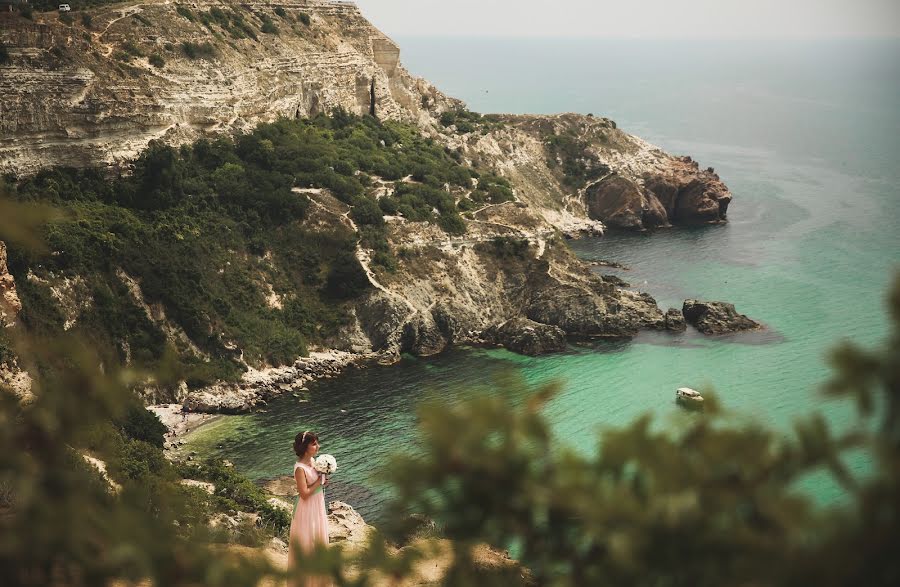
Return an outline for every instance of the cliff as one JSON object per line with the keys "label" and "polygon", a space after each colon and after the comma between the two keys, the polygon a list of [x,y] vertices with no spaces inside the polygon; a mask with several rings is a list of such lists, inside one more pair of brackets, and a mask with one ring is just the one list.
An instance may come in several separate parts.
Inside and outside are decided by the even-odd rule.
{"label": "cliff", "polygon": [[[603,231],[604,224],[638,230],[668,225],[723,222],[731,196],[716,174],[687,158],[675,157],[623,131],[610,119],[572,114],[549,116],[477,115],[401,68],[397,46],[368,22],[353,3],[316,1],[231,3],[199,1],[189,3],[147,2],[120,4],[87,11],[91,21],[61,22],[56,14],[36,15],[34,22],[15,17],[2,19],[0,38],[10,57],[0,70],[0,171],[27,176],[49,166],[92,167],[131,173],[134,158],[155,139],[179,146],[201,137],[247,132],[266,120],[315,116],[336,109],[406,123],[439,145],[478,180],[443,186],[442,198],[450,198],[455,229],[385,209],[383,200],[411,185],[433,185],[428,178],[390,180],[370,172],[365,197],[382,210],[383,244],[352,220],[361,200],[345,198],[319,186],[293,188],[306,207],[301,230],[351,241],[366,290],[341,306],[342,316],[315,346],[391,363],[404,351],[426,356],[460,343],[499,344],[530,354],[559,348],[561,338],[628,337],[643,329],[678,329],[677,309],[667,316],[650,296],[608,282],[577,260],[562,240],[565,234]],[[148,390],[149,400],[182,400],[194,410],[245,410],[271,395],[302,384],[333,359],[288,361],[253,352],[240,328],[268,331],[265,320],[285,312],[281,302],[309,294],[288,252],[235,250],[233,241],[223,241],[214,260],[225,283],[228,265],[240,266],[244,300],[265,299],[266,311],[229,324],[227,314],[233,304],[214,294],[204,308],[171,308],[159,292],[147,295],[148,275],[128,274],[121,258],[108,257],[102,279],[71,274],[73,269],[30,268],[20,263],[16,279],[26,281],[31,295],[56,301],[61,329],[102,322],[113,300],[140,332],[127,336],[109,329],[121,360],[130,362],[134,343],[162,337],[192,361],[206,363],[220,359],[247,371],[241,379],[186,396],[187,390]],[[163,227],[178,241],[156,243],[166,255],[193,240],[211,239],[208,226]],[[132,226],[133,215],[124,215],[97,234],[124,250],[122,226]],[[384,146],[385,157],[399,157],[405,142]],[[160,259],[147,259],[143,265],[158,278]],[[103,291],[116,292],[101,305],[93,298]],[[183,267],[179,271],[203,272],[214,268]],[[261,334],[255,344],[272,347]]]}
{"label": "cliff", "polygon": [[[229,2],[198,0],[179,4],[161,1],[124,3],[86,11],[91,16],[90,27],[77,19],[69,26],[55,14],[38,14],[33,21],[13,16],[3,16],[0,39],[11,57],[0,71],[0,172],[31,173],[46,166],[126,165],[154,138],[178,145],[211,134],[245,130],[280,117],[310,116],[339,107],[349,112],[411,122],[450,147],[493,161],[551,224],[565,227],[573,218],[599,220],[616,227],[640,229],[666,225],[723,222],[731,195],[712,170],[702,171],[690,158],[676,158],[618,129],[611,120],[578,115],[497,117],[494,124],[467,133],[438,123],[442,114],[462,109],[462,103],[441,93],[426,81],[412,76],[401,66],[398,46],[368,22],[354,3],[317,0]],[[563,182],[568,163],[590,171],[585,186]]]}

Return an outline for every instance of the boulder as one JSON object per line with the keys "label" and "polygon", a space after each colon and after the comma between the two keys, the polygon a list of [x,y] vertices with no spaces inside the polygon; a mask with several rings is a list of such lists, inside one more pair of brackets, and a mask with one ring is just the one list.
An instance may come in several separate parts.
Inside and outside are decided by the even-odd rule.
{"label": "boulder", "polygon": [[566,346],[565,332],[559,327],[536,322],[527,318],[518,317],[488,328],[482,335],[485,340],[494,344],[499,344],[512,351],[522,354],[533,356],[565,350]]}
{"label": "boulder", "polygon": [[682,310],[685,320],[704,334],[722,334],[748,330],[762,329],[762,325],[742,314],[737,313],[733,304],[715,301],[708,302],[690,299],[684,301]]}
{"label": "boulder", "polygon": [[367,524],[360,514],[353,509],[349,504],[339,501],[330,501],[328,505],[328,530],[330,542],[335,543],[340,542],[350,546],[361,546],[366,542],[371,532],[375,531],[374,527]]}
{"label": "boulder", "polygon": [[697,225],[721,223],[727,221],[727,209],[732,197],[731,193],[713,169],[700,170],[698,164],[689,157],[672,157],[664,167],[644,177],[644,185],[660,204],[671,223],[683,225]]}
{"label": "boulder", "polygon": [[669,308],[665,314],[665,329],[678,332],[686,330],[686,324],[684,316],[681,311],[676,308]]}
{"label": "boulder", "polygon": [[585,198],[590,218],[601,221],[611,227],[635,230],[667,225],[668,221],[665,209],[651,192],[634,181],[617,174],[613,174],[587,187],[585,191]]}

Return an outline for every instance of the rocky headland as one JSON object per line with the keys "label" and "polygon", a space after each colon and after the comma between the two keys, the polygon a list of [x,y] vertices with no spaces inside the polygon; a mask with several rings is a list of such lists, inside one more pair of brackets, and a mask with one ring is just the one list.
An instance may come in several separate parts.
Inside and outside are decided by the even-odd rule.
{"label": "rocky headland", "polygon": [[[203,137],[244,132],[265,121],[312,116],[339,108],[350,113],[410,123],[466,165],[491,170],[510,183],[513,199],[464,212],[465,234],[453,237],[432,223],[410,221],[401,214],[384,216],[388,245],[399,261],[393,272],[372,263],[376,252],[360,242],[354,252],[371,287],[351,304],[350,319],[309,355],[284,366],[245,362],[241,379],[194,390],[146,388],[148,403],[180,402],[187,411],[234,412],[257,408],[275,394],[302,389],[312,379],[336,374],[348,365],[394,362],[403,351],[426,357],[458,344],[498,344],[529,355],[560,350],[568,338],[631,337],[642,329],[683,331],[684,321],[679,310],[662,311],[650,295],[633,291],[617,278],[599,276],[564,244],[567,236],[602,233],[606,226],[632,230],[725,222],[731,194],[718,176],[687,157],[676,157],[620,129],[609,119],[587,115],[477,115],[401,67],[399,47],[366,20],[355,3],[315,0],[230,2],[199,0],[184,5],[158,0],[117,4],[89,10],[91,25],[61,23],[57,14],[36,14],[33,20],[4,15],[0,38],[10,57],[0,68],[0,172],[24,176],[50,166],[101,167],[113,174],[129,172],[131,161],[155,138],[176,146]],[[79,286],[78,277],[30,273],[22,278],[51,289],[71,328],[92,304],[91,292]],[[307,227],[335,227],[361,233],[350,216],[351,208],[324,189],[296,189],[298,196],[310,199]],[[204,358],[166,308],[147,300],[139,281],[120,270],[116,274],[135,302],[172,342]],[[395,184],[376,177],[371,198],[391,192]],[[12,278],[0,282],[5,301],[16,295]],[[252,33],[233,34],[231,27],[240,20]],[[279,294],[265,284],[273,308],[279,307]],[[266,22],[274,23],[278,33],[263,33]],[[226,348],[243,362],[243,353],[232,345]],[[235,15],[217,22],[218,14]]]}

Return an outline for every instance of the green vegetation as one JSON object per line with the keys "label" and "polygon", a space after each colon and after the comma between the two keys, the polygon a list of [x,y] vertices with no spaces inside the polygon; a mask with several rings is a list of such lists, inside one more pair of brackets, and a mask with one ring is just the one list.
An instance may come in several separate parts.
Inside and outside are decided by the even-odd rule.
{"label": "green vegetation", "polygon": [[232,38],[237,39],[249,38],[254,40],[258,40],[258,38],[252,24],[245,20],[244,16],[233,10],[223,10],[218,7],[213,7],[208,11],[199,13],[198,18],[210,31],[214,31],[214,25],[217,25],[230,34]]}
{"label": "green vegetation", "polygon": [[298,17],[298,18],[304,25],[308,27],[311,23],[311,19],[309,15],[307,13],[303,12],[299,12]]}
{"label": "green vegetation", "polygon": [[262,25],[260,29],[262,33],[271,34],[278,34],[278,30],[273,21],[269,17],[264,15],[262,18]]}
{"label": "green vegetation", "polygon": [[7,49],[5,45],[0,41],[0,65],[6,64],[10,62],[10,57]]}
{"label": "green vegetation", "polygon": [[87,28],[91,28],[92,24],[92,17],[91,15],[86,13],[82,13],[81,16],[81,21],[83,25]]}
{"label": "green vegetation", "polygon": [[[45,236],[53,253],[29,254],[10,246],[10,266],[18,282],[24,306],[22,321],[33,331],[49,335],[61,331],[66,320],[49,288],[64,277],[79,276],[82,281],[71,294],[90,301],[80,311],[75,329],[113,364],[132,362],[154,368],[172,360],[191,387],[240,376],[242,368],[232,347],[243,349],[243,361],[255,366],[287,364],[305,352],[308,343],[324,341],[347,319],[344,304],[367,290],[370,282],[354,256],[357,240],[372,251],[375,264],[392,271],[396,265],[386,237],[382,206],[368,194],[369,174],[421,178],[428,183],[399,182],[390,201],[408,220],[433,222],[454,235],[466,231],[450,194],[438,185],[469,186],[471,174],[413,127],[338,112],[310,120],[281,120],[234,139],[204,140],[176,149],[154,141],[139,157],[130,176],[109,181],[93,170],[49,169],[13,185],[18,200],[52,203],[64,216],[46,227]],[[330,230],[309,230],[302,225],[310,202],[291,188],[325,188],[351,207],[351,217],[361,229],[358,237],[336,222]],[[182,328],[192,344],[168,342],[159,319],[151,318],[131,292],[135,282],[147,303],[162,305],[167,319]],[[265,301],[272,289],[282,297],[282,309],[270,308]],[[24,278],[31,270],[47,283]]]}
{"label": "green vegetation", "polygon": [[514,200],[511,185],[507,180],[492,173],[483,173],[478,179],[478,187],[471,195],[471,199],[475,202],[481,204],[487,203],[496,204]]}
{"label": "green vegetation", "polygon": [[176,12],[183,17],[192,22],[196,22],[196,18],[193,12],[189,8],[180,5],[176,7]]}
{"label": "green vegetation", "polygon": [[283,7],[279,6],[278,6],[274,8],[274,13],[278,16],[282,18],[287,19],[287,13]]}
{"label": "green vegetation", "polygon": [[[443,112],[440,117],[440,123],[445,127],[449,127],[455,125],[457,132],[465,134],[480,130],[482,133],[486,133],[489,129],[500,124],[500,119],[495,115],[482,115],[478,113],[470,111],[464,108],[457,109]],[[423,106],[425,106],[425,98],[423,95]]]}
{"label": "green vegetation", "polygon": [[164,58],[158,53],[154,53],[149,56],[148,60],[151,65],[159,69],[163,68],[165,64]]}
{"label": "green vegetation", "polygon": [[68,12],[63,12],[59,14],[59,20],[65,24],[70,25],[70,26],[74,23],[74,19],[72,15]]}
{"label": "green vegetation", "polygon": [[493,254],[493,255],[502,259],[525,259],[528,255],[529,243],[528,239],[524,239],[504,236],[496,236],[491,240],[489,245],[478,245]]}
{"label": "green vegetation", "polygon": [[216,57],[218,52],[214,45],[208,42],[198,43],[186,41],[181,43],[180,47],[184,55],[190,59],[212,59]]}
{"label": "green vegetation", "polygon": [[284,535],[290,526],[291,518],[289,513],[281,508],[271,505],[262,490],[228,464],[219,459],[207,459],[201,463],[191,462],[183,462],[177,467],[182,477],[213,483],[215,487],[216,509],[222,511],[252,511],[260,514],[262,525],[277,535]]}
{"label": "green vegetation", "polygon": [[143,57],[144,53],[134,43],[130,41],[125,41],[122,46],[122,50],[131,56],[136,57]]}
{"label": "green vegetation", "polygon": [[557,168],[562,171],[564,184],[577,189],[585,187],[589,182],[600,178],[607,174],[609,170],[589,149],[587,142],[576,136],[574,132],[570,132],[563,134],[556,134],[545,137],[544,142],[548,157],[547,162],[551,169]]}

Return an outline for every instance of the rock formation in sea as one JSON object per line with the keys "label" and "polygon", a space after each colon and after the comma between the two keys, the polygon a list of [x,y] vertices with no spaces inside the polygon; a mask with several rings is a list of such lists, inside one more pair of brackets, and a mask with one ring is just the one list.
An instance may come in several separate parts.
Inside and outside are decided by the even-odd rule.
{"label": "rock formation in sea", "polygon": [[749,330],[757,330],[763,328],[761,324],[736,311],[734,305],[730,303],[715,301],[703,301],[688,299],[683,304],[683,310],[684,319],[704,334],[723,334]]}

